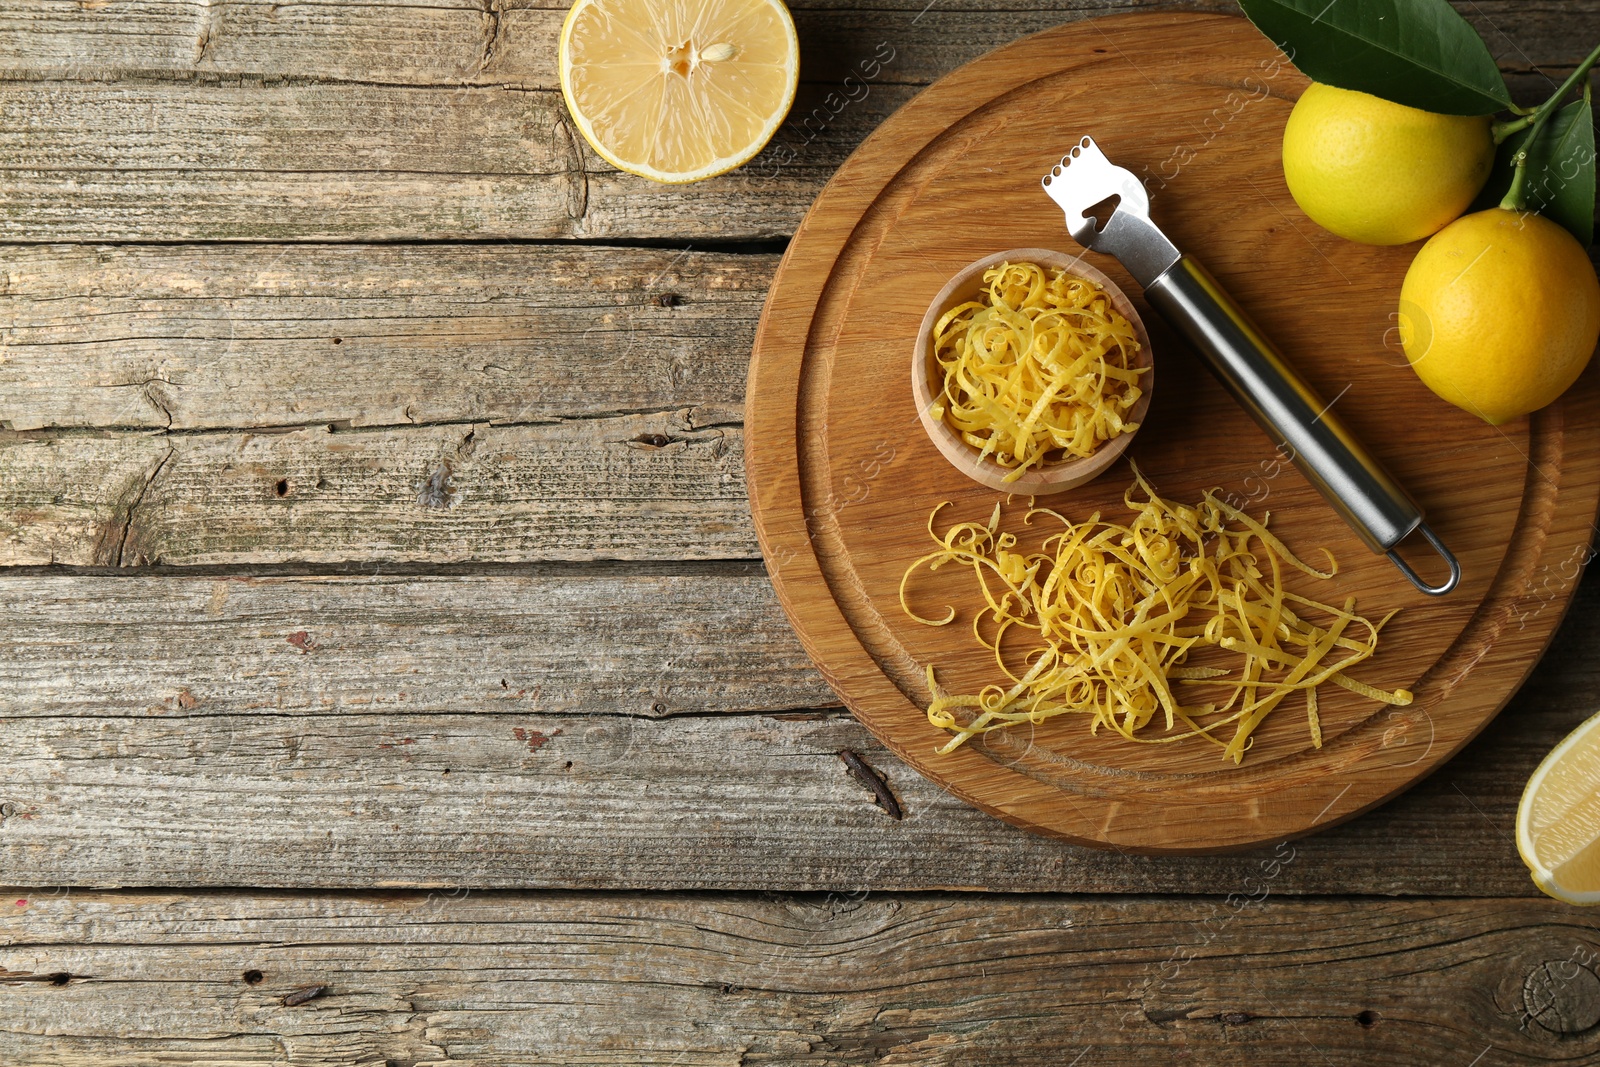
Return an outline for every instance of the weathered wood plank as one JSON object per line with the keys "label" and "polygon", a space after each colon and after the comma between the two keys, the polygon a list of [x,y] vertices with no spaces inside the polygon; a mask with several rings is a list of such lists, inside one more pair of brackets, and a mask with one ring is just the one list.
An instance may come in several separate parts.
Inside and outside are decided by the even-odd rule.
{"label": "weathered wood plank", "polygon": [[367,246],[309,245],[275,246],[6,246],[0,252],[0,422],[15,430],[57,427],[140,427],[156,429],[243,429],[334,422],[356,427],[410,423],[513,422],[693,408],[702,422],[737,422],[742,405],[751,339],[778,257],[664,249],[452,244]]}
{"label": "weathered wood plank", "polygon": [[385,3],[315,2],[284,4],[250,0],[120,0],[116,3],[62,3],[57,0],[13,0],[0,11],[0,69],[9,78],[113,80],[145,77],[305,77],[400,84],[469,83],[480,78],[494,23],[486,6],[476,0],[391,0]]}
{"label": "weathered wood plank", "polygon": [[842,113],[790,158],[775,147],[734,173],[686,186],[665,186],[614,171],[573,134],[559,93],[488,88],[409,88],[347,84],[234,87],[171,84],[73,85],[0,82],[0,170],[7,192],[0,204],[0,237],[10,240],[343,240],[485,238],[664,238],[688,240],[780,237],[791,232],[826,178],[856,143],[916,90],[888,84]]}
{"label": "weathered wood plank", "polygon": [[[392,578],[4,577],[0,587],[11,643],[0,669],[1,871],[29,884],[521,887],[840,890],[956,888],[1033,891],[1231,893],[1265,855],[1148,858],[1074,848],[1019,831],[977,812],[902,766],[842,712],[777,711],[827,701],[758,577],[505,576]],[[1296,842],[1302,858],[1274,884],[1280,893],[1535,894],[1513,846],[1512,823],[1521,786],[1542,755],[1593,709],[1588,695],[1600,679],[1600,633],[1581,623],[1600,607],[1599,579],[1581,591],[1574,618],[1524,693],[1465,753],[1415,789],[1365,817]],[[891,820],[836,755],[848,747],[884,774],[905,815]]]}
{"label": "weathered wood plank", "polygon": [[551,569],[550,573],[387,577],[168,577],[11,576],[0,579],[0,614],[6,618],[7,654],[0,665],[0,715],[132,719],[169,715],[225,722],[229,717],[406,714],[670,715],[793,710],[830,706],[834,699],[795,639],[759,566],[707,568],[676,564],[616,575],[615,568]]}
{"label": "weathered wood plank", "polygon": [[[10,55],[40,54],[0,81],[0,171],[8,191],[0,206],[0,237],[12,240],[355,240],[489,238],[602,239],[619,237],[689,240],[778,237],[791,233],[829,174],[866,135],[929,80],[984,52],[1065,17],[1053,4],[1001,17],[988,7],[932,9],[910,0],[866,15],[829,6],[813,10],[804,47],[816,63],[789,121],[764,154],[732,174],[684,187],[666,187],[617,173],[574,134],[549,70],[561,8],[252,3],[147,5],[130,26],[113,33],[103,20],[121,18],[121,6],[45,15],[35,0],[0,25],[18,45]],[[1485,24],[1508,30],[1496,47],[1513,67],[1529,65],[1534,52],[1559,66],[1595,34],[1574,33],[1575,18],[1600,22],[1596,6],[1502,3],[1466,5]],[[1067,14],[1171,6],[1142,0],[1105,4],[1084,1]],[[152,70],[186,76],[181,81],[103,82]],[[29,82],[33,62],[80,81]],[[236,72],[235,52],[284,69]],[[310,84],[331,63],[342,84]],[[419,32],[409,28],[413,14],[442,23]],[[126,46],[136,55],[120,62],[111,55]],[[432,67],[418,67],[423,54],[441,56]],[[229,25],[243,34],[230,52]]]}
{"label": "weathered wood plank", "polygon": [[694,410],[523,425],[445,425],[358,431],[318,427],[279,433],[128,434],[44,431],[0,434],[0,565],[45,564],[103,565],[379,561],[456,562],[617,559],[747,559],[759,557],[744,488],[741,427],[702,423]]}
{"label": "weathered wood plank", "polygon": [[[752,558],[757,554],[743,490],[740,414],[749,340],[776,257],[650,249],[278,247],[54,248],[10,247],[0,311],[9,322],[0,369],[0,418],[19,430],[33,427],[300,428],[288,433],[11,433],[0,436],[0,560],[8,564],[210,563],[365,560],[503,560],[614,558]],[[389,431],[350,432],[376,423]]]}
{"label": "weathered wood plank", "polygon": [[[565,3],[501,1],[488,8],[478,0],[276,3],[265,0],[135,0],[113,4],[70,4],[47,0],[12,0],[0,14],[0,75],[12,79],[101,81],[134,78],[228,78],[317,79],[412,85],[508,84],[526,88],[557,89],[554,54]],[[1040,0],[997,7],[991,0],[945,0],[929,8],[922,0],[893,0],[866,8],[840,0],[792,4],[810,82],[838,82],[886,42],[896,53],[882,80],[923,84],[997,46],[1074,18],[1111,12],[1165,9],[1236,11],[1230,0]],[[1457,0],[1455,6],[1477,27],[1507,69],[1576,64],[1600,29],[1600,9],[1590,0]]]}
{"label": "weathered wood plank", "polygon": [[[537,712],[415,715],[404,710],[406,689],[393,684],[366,697],[382,714],[297,715],[216,712],[214,696],[191,716],[19,718],[6,721],[4,796],[13,813],[0,826],[0,862],[11,880],[36,884],[324,887],[419,886],[699,889],[962,889],[1093,892],[1222,893],[1271,850],[1226,857],[1145,858],[1066,846],[999,823],[906,769],[842,713],[802,718],[732,716],[649,719],[543,715]],[[1512,842],[1513,774],[1526,774],[1572,721],[1533,716],[1518,721],[1544,748],[1525,742],[1463,764],[1376,814],[1300,842],[1304,859],[1282,891],[1536,895]],[[906,817],[889,819],[836,755],[853,749],[884,776]],[[1485,771],[1488,759],[1515,759],[1514,770]]]}
{"label": "weathered wood plank", "polygon": [[1409,901],[1297,901],[1274,896],[1276,881],[1304,860],[1287,848],[1224,901],[871,895],[821,898],[522,895],[277,896],[265,894],[78,893],[46,897],[10,890],[0,908],[0,1020],[10,1065],[293,1063],[303,1067],[595,1063],[672,1065],[1072,1063],[1146,1066],[1158,1044],[1190,1063],[1279,1066],[1287,1062],[1370,1065],[1592,1063],[1600,1053],[1597,916],[1545,900]]}

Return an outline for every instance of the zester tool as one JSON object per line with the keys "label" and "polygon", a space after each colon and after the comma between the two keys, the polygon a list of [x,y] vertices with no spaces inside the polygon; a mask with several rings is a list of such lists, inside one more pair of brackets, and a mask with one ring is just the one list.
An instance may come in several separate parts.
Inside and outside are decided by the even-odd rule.
{"label": "zester tool", "polygon": [[[1420,507],[1345,426],[1335,411],[1296,373],[1279,350],[1196,259],[1179,251],[1150,219],[1148,191],[1133,173],[1112,163],[1087,135],[1041,181],[1046,192],[1065,212],[1068,231],[1081,246],[1116,257],[1143,288],[1147,302],[1192,345],[1231,394],[1371,549],[1386,555],[1419,590],[1430,595],[1445,595],[1458,585],[1462,568],[1428,524]],[[1427,584],[1395,550],[1412,532],[1420,532],[1449,566],[1449,578],[1438,585]]]}

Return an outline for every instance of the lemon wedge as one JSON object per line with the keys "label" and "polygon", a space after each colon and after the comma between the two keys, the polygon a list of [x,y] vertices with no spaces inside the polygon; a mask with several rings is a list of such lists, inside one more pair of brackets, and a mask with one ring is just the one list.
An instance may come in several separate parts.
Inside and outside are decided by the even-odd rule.
{"label": "lemon wedge", "polygon": [[1600,904],[1600,715],[1595,715],[1567,736],[1540,764],[1525,787],[1517,813],[1517,847],[1537,886],[1546,894],[1571,904]]}
{"label": "lemon wedge", "polygon": [[776,0],[577,0],[567,15],[560,35],[558,65],[563,96],[579,131],[598,154],[619,169],[659,182],[686,183],[718,175],[749,161],[773,136],[794,101],[799,69],[798,39],[787,8]]}

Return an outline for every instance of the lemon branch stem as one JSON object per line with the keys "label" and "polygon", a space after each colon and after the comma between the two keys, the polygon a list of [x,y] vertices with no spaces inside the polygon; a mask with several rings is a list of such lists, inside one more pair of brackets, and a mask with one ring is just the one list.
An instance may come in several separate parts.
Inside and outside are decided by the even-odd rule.
{"label": "lemon branch stem", "polygon": [[1499,144],[1512,134],[1526,127],[1531,127],[1530,133],[1519,147],[1512,160],[1514,170],[1512,182],[1499,207],[1514,211],[1524,211],[1526,205],[1525,182],[1530,150],[1548,122],[1576,86],[1583,82],[1587,90],[1587,76],[1600,60],[1600,46],[1597,46],[1548,99],[1533,114],[1493,126],[1495,143]]}
{"label": "lemon branch stem", "polygon": [[1510,109],[1520,117],[1493,124],[1492,129],[1496,145],[1502,143],[1507,137],[1537,122],[1541,116],[1551,114],[1576,86],[1600,60],[1600,47],[1597,47],[1572,73],[1560,87],[1541,106],[1534,108],[1521,108],[1514,106]]}

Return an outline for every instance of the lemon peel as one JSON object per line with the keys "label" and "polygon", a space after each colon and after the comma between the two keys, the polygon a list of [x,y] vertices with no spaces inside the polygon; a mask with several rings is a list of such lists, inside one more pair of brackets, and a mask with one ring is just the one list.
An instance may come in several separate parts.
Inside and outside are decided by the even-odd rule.
{"label": "lemon peel", "polygon": [[[1373,621],[1355,611],[1354,597],[1337,607],[1288,591],[1281,580],[1285,566],[1324,581],[1337,573],[1331,552],[1328,571],[1317,570],[1297,557],[1260,521],[1207,492],[1192,508],[1162,499],[1134,465],[1134,481],[1123,497],[1134,518],[1125,524],[1103,521],[1097,511],[1079,524],[1048,508],[1030,507],[1023,522],[1045,518],[1062,524],[1034,553],[1019,551],[1017,535],[1001,530],[999,505],[987,523],[956,522],[940,534],[934,524],[946,501],[929,513],[928,532],[938,547],[909,565],[899,588],[905,614],[926,625],[948,625],[960,612],[951,604],[942,620],[923,617],[911,608],[907,588],[914,574],[954,564],[972,570],[982,601],[971,622],[975,640],[990,651],[1006,684],[992,684],[969,696],[944,692],[928,663],[929,722],[952,735],[937,751],[947,754],[977,735],[1070,714],[1087,717],[1092,735],[1105,728],[1127,741],[1163,745],[1199,736],[1220,747],[1222,758],[1241,763],[1260,724],[1292,694],[1305,693],[1308,735],[1314,748],[1323,744],[1317,687],[1332,681],[1368,699],[1391,705],[1410,704],[1409,689],[1382,690],[1345,673],[1376,653],[1380,632],[1395,612]],[[1238,658],[1229,669],[1185,662],[1193,649],[1213,649]],[[1223,699],[1194,704],[1179,698],[1180,685],[1229,689]],[[1029,639],[1029,650],[1019,658],[1001,646],[1011,631]],[[1165,733],[1146,735],[1158,717]],[[1319,625],[1306,617],[1313,611],[1327,618]],[[1216,736],[1229,725],[1232,737]]]}
{"label": "lemon peel", "polygon": [[1574,383],[1590,361],[1600,334],[1600,282],[1586,250],[1568,231],[1543,216],[1495,208],[1461,217],[1430,239],[1417,254],[1402,283],[1397,323],[1406,358],[1425,385],[1442,399],[1496,426],[1552,403]]}
{"label": "lemon peel", "polygon": [[1516,821],[1516,842],[1519,853],[1539,889],[1548,895],[1571,904],[1588,905],[1600,904],[1600,714],[1579,725],[1544,758],[1529,779],[1519,803]]}
{"label": "lemon peel", "polygon": [[1489,116],[1445,115],[1419,110],[1368,94],[1313,82],[1301,95],[1285,126],[1281,158],[1289,191],[1306,215],[1327,230],[1347,239],[1375,245],[1405,244],[1432,235],[1465,211],[1488,180],[1496,151]]}

